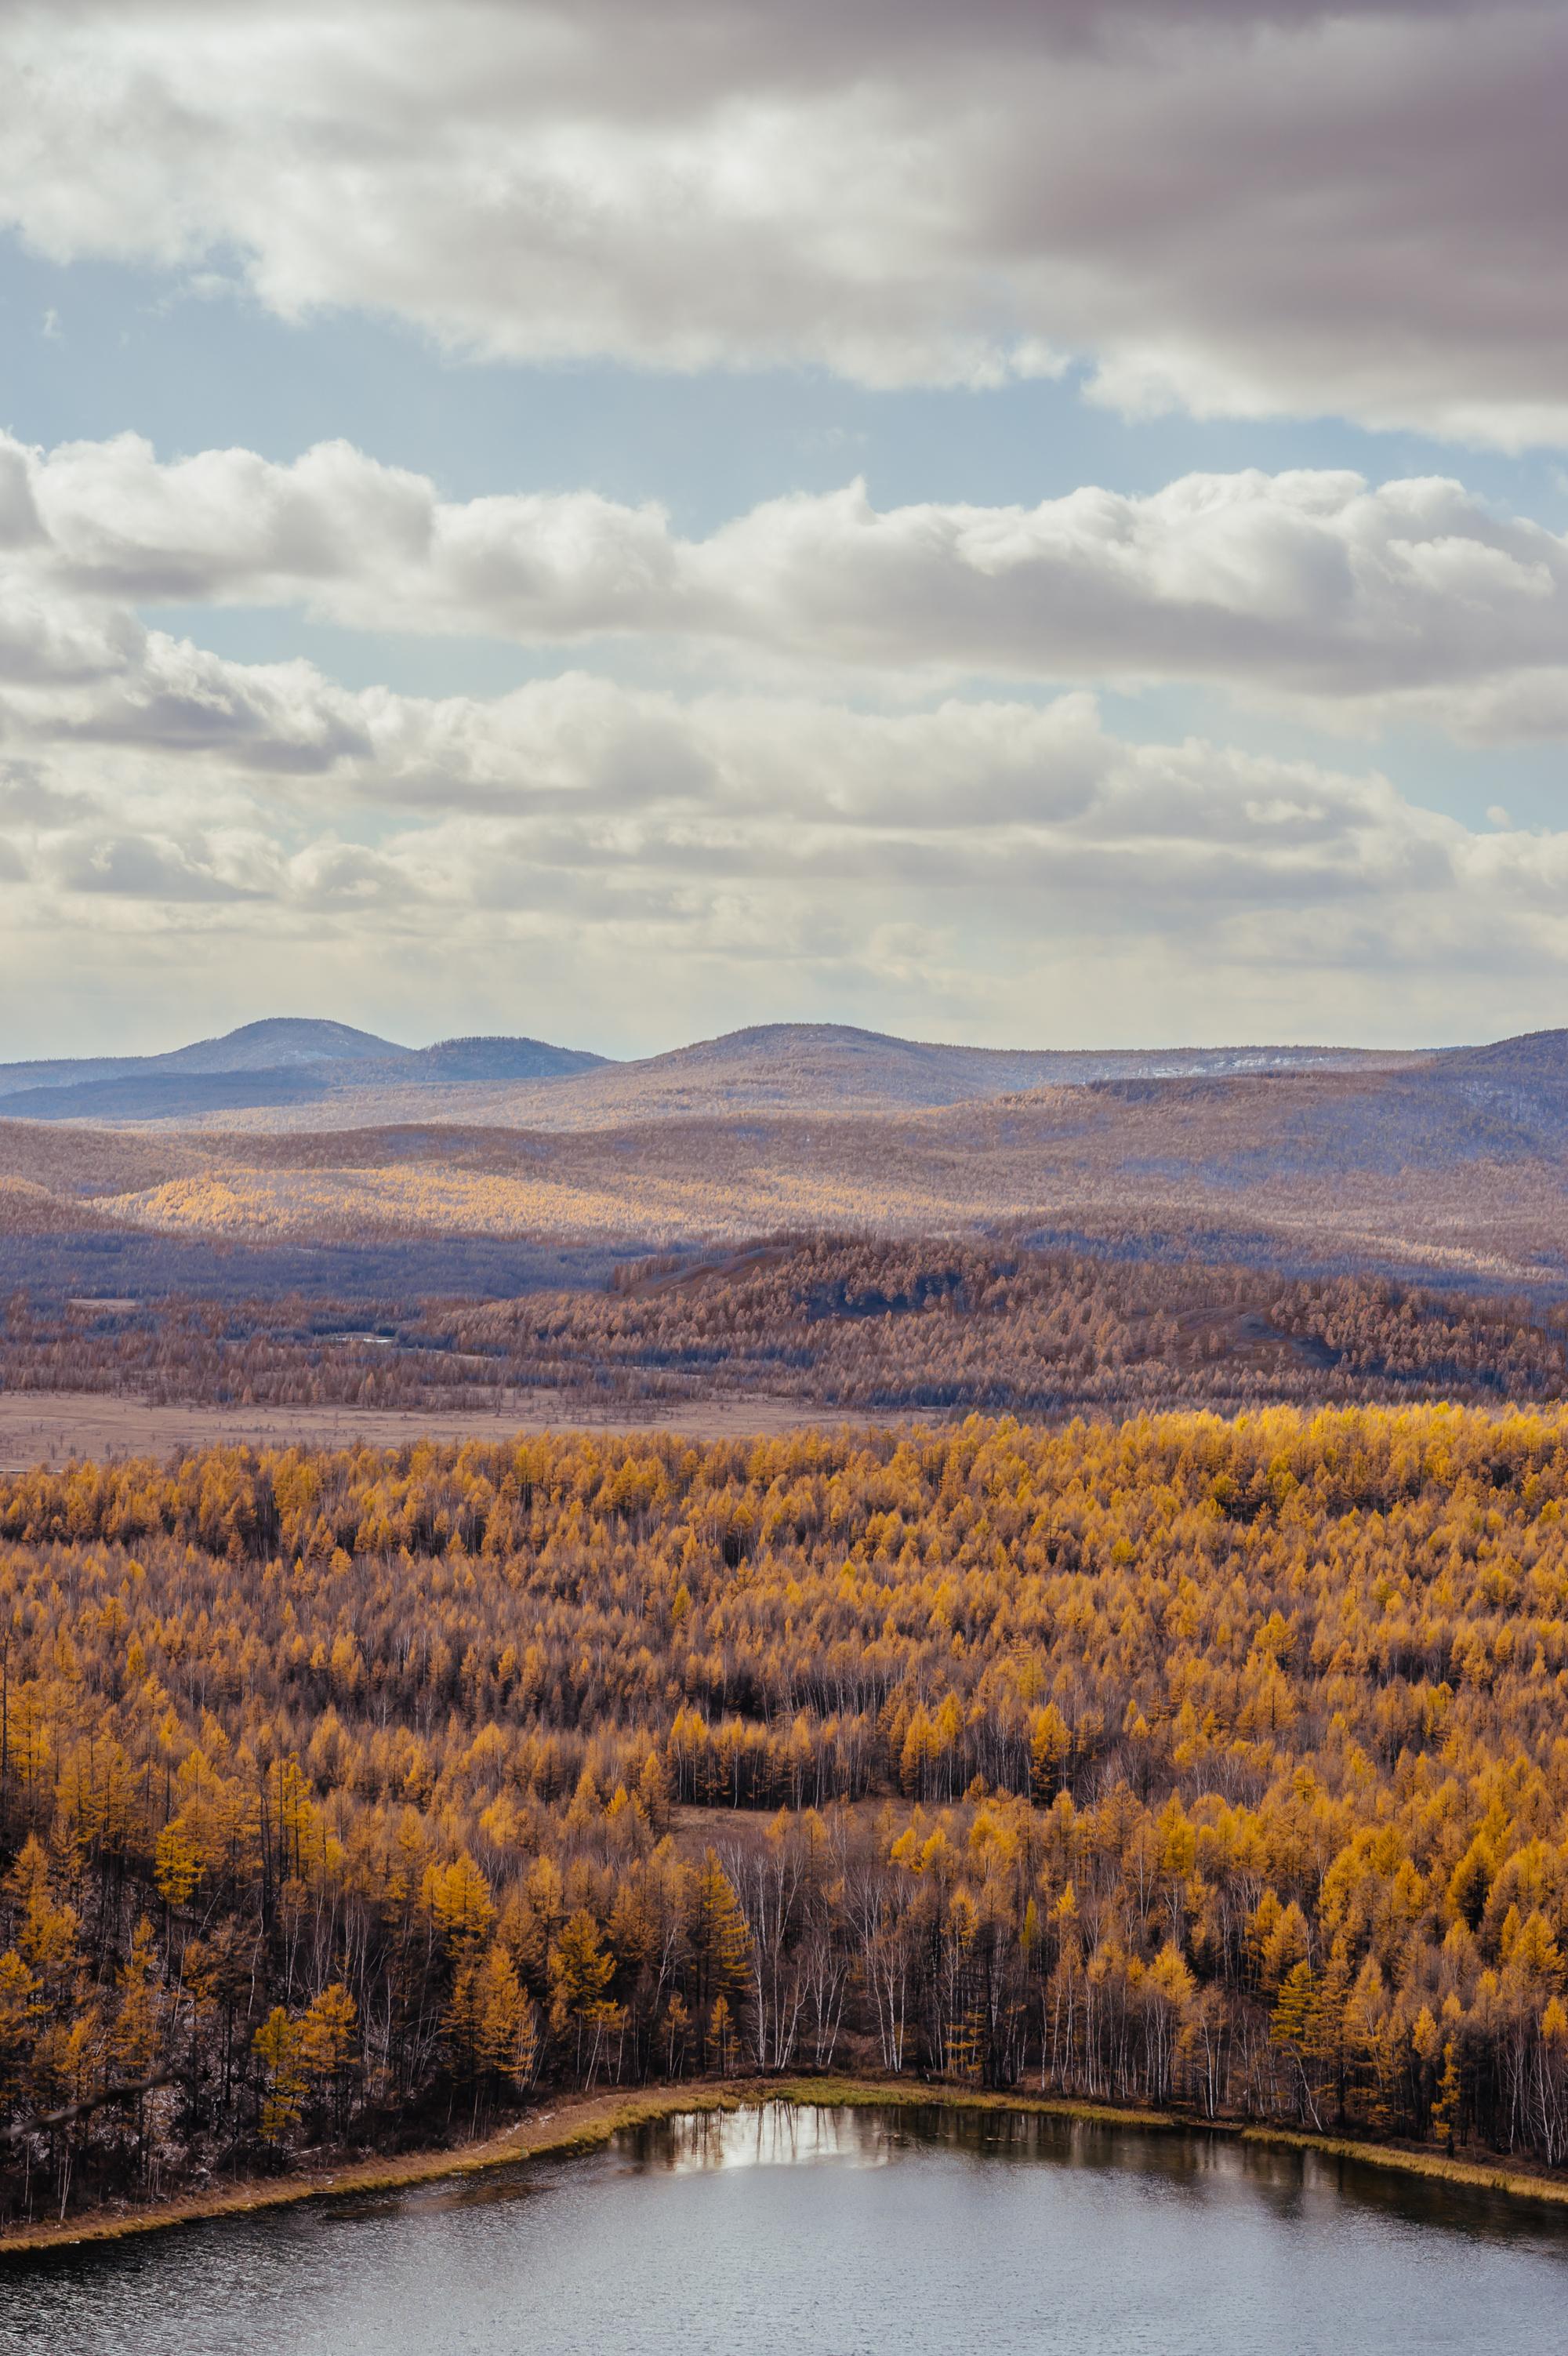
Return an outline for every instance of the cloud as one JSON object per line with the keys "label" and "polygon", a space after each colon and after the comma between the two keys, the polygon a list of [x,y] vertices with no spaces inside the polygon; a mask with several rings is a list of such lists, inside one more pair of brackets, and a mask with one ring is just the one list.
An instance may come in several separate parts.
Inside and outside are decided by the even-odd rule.
{"label": "cloud", "polygon": [[370,749],[370,740],[351,700],[334,691],[307,662],[239,666],[160,633],[152,633],[142,642],[139,662],[126,666],[84,704],[58,709],[54,727],[59,738],[121,745],[146,744],[171,753],[214,752],[233,764],[280,773],[317,774]]}
{"label": "cloud", "polygon": [[53,880],[69,894],[92,895],[106,894],[167,905],[188,902],[271,896],[220,873],[220,862],[206,843],[177,844],[145,836],[120,835],[67,841],[57,864]]}
{"label": "cloud", "polygon": [[[39,452],[0,440],[0,486],[16,519],[0,589],[0,675],[52,677],[134,669],[142,650],[134,610],[165,602],[303,605],[318,617],[364,629],[500,637],[537,645],[639,638],[736,662],[843,667],[933,679],[1216,682],[1251,696],[1315,704],[1369,728],[1408,709],[1479,738],[1562,734],[1568,707],[1568,540],[1532,521],[1500,516],[1446,477],[1369,483],[1337,469],[1188,476],[1142,498],[1090,487],[1033,507],[926,502],[879,511],[863,487],[769,500],[697,541],[679,537],[660,508],[619,505],[589,492],[501,495],[448,503],[426,477],[379,464],[345,443],[321,444],[286,466],[231,448],[165,464],[139,436]],[[195,673],[195,657],[178,706],[199,730],[227,725]],[[300,757],[336,757],[330,734]]]}
{"label": "cloud", "polygon": [[138,659],[144,636],[134,616],[95,600],[62,595],[58,585],[37,573],[24,573],[0,565],[0,681],[38,686],[94,679],[123,670]]}
{"label": "cloud", "polygon": [[60,829],[99,816],[99,804],[90,796],[59,789],[46,782],[37,763],[0,763],[0,819],[34,827]]}
{"label": "cloud", "polygon": [[[948,698],[920,709],[871,711],[803,692],[671,694],[573,671],[489,701],[349,691],[303,663],[252,669],[148,634],[145,676],[27,697],[0,691],[0,723],[14,752],[3,803],[6,923],[0,930],[0,1004],[33,1010],[13,1053],[51,1044],[36,1013],[102,1031],[132,973],[139,1036],[188,1032],[194,994],[208,1025],[270,1005],[338,1009],[416,1037],[456,1027],[513,1030],[641,1051],[713,1027],[715,1003],[734,1021],[820,1014],[915,1033],[1019,1042],[1277,1035],[1416,1040],[1540,1026],[1568,980],[1568,831],[1523,833],[1496,818],[1481,831],[1412,803],[1374,769],[1269,758],[1208,739],[1131,744],[1108,729],[1091,696]],[[192,727],[179,698],[218,722]],[[335,748],[313,768],[300,747]]]}
{"label": "cloud", "polygon": [[[1568,838],[1478,834],[1408,801],[1380,774],[1269,758],[1212,743],[1127,744],[1106,732],[1092,697],[1072,692],[1047,703],[950,699],[921,711],[869,712],[800,696],[655,693],[572,672],[489,701],[346,691],[304,664],[251,669],[153,637],[148,687],[129,697],[117,685],[98,711],[11,719],[13,733],[32,729],[31,766],[11,809],[60,889],[161,900],[241,895],[354,913],[516,908],[559,916],[575,894],[603,905],[654,895],[675,920],[715,890],[871,895],[885,921],[918,921],[891,904],[970,895],[1016,924],[1194,936],[1243,910],[1423,905],[1435,912],[1472,895],[1553,927]],[[192,726],[172,687],[194,675],[214,727]],[[332,747],[314,776],[300,747]]]}
{"label": "cloud", "polygon": [[410,320],[456,350],[538,361],[602,357],[665,369],[817,364],[872,385],[992,381],[1087,360],[1097,397],[1136,411],[1176,404],[1207,414],[1326,413],[1507,444],[1568,439],[1568,261],[1561,233],[1568,180],[1561,119],[1568,20],[1554,0],[1095,0],[940,1],[693,0],[650,10],[640,0],[453,0],[437,11],[408,0],[239,0],[220,10],[179,0],[18,0],[0,16],[0,215],[45,253],[151,260],[200,278],[238,266],[254,297],[285,318],[345,305]]}
{"label": "cloud", "polygon": [[[864,487],[768,502],[693,541],[662,513],[569,490],[447,502],[427,478],[329,443],[285,466],[240,449],[164,461],[140,438],[33,450],[0,438],[1,1002],[81,1010],[95,1032],[134,971],[136,1001],[180,1028],[199,981],[204,1013],[251,1013],[256,973],[381,1026],[510,1029],[633,1046],[713,1026],[715,1001],[741,1019],[817,1013],[997,1039],[1280,1035],[1434,1036],[1550,1021],[1568,968],[1568,831],[1521,832],[1498,804],[1480,830],[1414,804],[1363,758],[1272,759],[1212,734],[1149,744],[1119,738],[1081,681],[1214,680],[1239,697],[1371,727],[1413,714],[1483,739],[1568,734],[1568,541],[1439,477],[1375,484],[1338,470],[1190,477],[1139,498],[1092,487],[1036,506],[872,505]],[[166,604],[302,606],[336,624],[575,648],[576,667],[490,699],[348,688],[306,660],[242,664],[152,625]],[[620,682],[591,669],[609,640],[681,659],[682,691]]]}

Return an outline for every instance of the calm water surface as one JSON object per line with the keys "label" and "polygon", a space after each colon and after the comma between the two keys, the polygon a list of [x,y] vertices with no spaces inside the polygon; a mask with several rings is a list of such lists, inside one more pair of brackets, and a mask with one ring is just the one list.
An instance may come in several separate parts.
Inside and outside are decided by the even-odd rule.
{"label": "calm water surface", "polygon": [[1262,2152],[1219,2139],[975,2114],[769,2109],[729,2117],[682,2119],[626,2136],[600,2157],[510,2169],[467,2183],[227,2221],[0,2269],[0,2349],[41,2356],[1387,2356],[1387,2351],[1561,2356],[1568,2350],[1568,2219],[1305,2154]]}

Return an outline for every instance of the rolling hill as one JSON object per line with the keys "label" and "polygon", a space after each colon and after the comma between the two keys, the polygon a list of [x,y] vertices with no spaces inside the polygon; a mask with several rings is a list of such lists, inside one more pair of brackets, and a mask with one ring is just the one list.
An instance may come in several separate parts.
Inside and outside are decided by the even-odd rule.
{"label": "rolling hill", "polygon": [[[1004,1089],[993,1083],[1068,1059],[1024,1058],[792,1028],[706,1043],[650,1065],[595,1066],[534,1084],[579,1108],[571,1123],[450,1119],[444,1090],[412,1091],[420,1118],[306,1128],[250,1110],[244,1120],[142,1126],[0,1120],[0,1179],[12,1179],[10,1215],[37,1232],[71,1215],[134,1234],[222,1240],[249,1248],[400,1239],[507,1238],[593,1249],[677,1246],[803,1227],[899,1234],[1010,1230],[1121,1249],[1270,1258],[1299,1267],[1368,1265],[1552,1285],[1568,1282],[1568,1032],[1417,1057],[1335,1056],[1294,1068],[1268,1068],[1265,1051],[1207,1051],[1208,1067],[1172,1073],[1168,1058],[1124,1056],[1115,1076],[1094,1076],[1095,1057],[1077,1059],[1085,1077]],[[933,1103],[923,1099],[962,1085],[973,1093]]]}
{"label": "rolling hill", "polygon": [[303,1067],[312,1069],[395,1063],[412,1051],[352,1027],[327,1020],[275,1018],[248,1023],[228,1033],[154,1055],[42,1060],[0,1065],[0,1097],[178,1074],[235,1074]]}
{"label": "rolling hill", "polygon": [[947,1107],[1049,1086],[1074,1087],[1106,1081],[1212,1078],[1263,1072],[1381,1068],[1410,1059],[1320,1045],[1099,1051],[1002,1050],[910,1041],[847,1025],[782,1023],[747,1028],[627,1063],[523,1037],[459,1038],[414,1050],[334,1023],[268,1021],[159,1056],[0,1066],[0,1110],[12,1119],[279,1130],[375,1127],[427,1120],[570,1130],[737,1112],[888,1112]]}
{"label": "rolling hill", "polygon": [[405,1089],[553,1080],[594,1068],[607,1060],[588,1052],[564,1049],[528,1038],[457,1037],[416,1050],[332,1021],[280,1018],[252,1023],[229,1033],[153,1056],[55,1060],[0,1066],[0,1101],[8,1118],[116,1122],[177,1122],[257,1109],[277,1116],[285,1108],[328,1103],[338,1119],[353,1119],[359,1099],[400,1085]]}

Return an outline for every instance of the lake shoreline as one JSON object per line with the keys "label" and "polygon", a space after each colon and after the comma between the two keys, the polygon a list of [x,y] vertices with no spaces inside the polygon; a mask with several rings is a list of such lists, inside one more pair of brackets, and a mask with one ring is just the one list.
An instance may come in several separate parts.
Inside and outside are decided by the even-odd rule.
{"label": "lake shoreline", "polygon": [[348,2196],[397,2191],[481,2173],[527,2159],[569,2157],[604,2147],[619,2131],[679,2116],[786,2103],[802,2108],[938,2108],[1038,2115],[1170,2133],[1199,2132],[1259,2146],[1313,2152],[1515,2200],[1568,2205],[1568,2175],[1541,2175],[1498,2161],[1453,2159],[1434,2151],[1165,2110],[1139,2109],[1040,2094],[986,2092],[952,2083],[834,2074],[667,2084],[638,2091],[572,2095],[470,2144],[349,2161],[334,2168],[229,2181],[143,2206],[104,2207],[62,2222],[39,2222],[0,2233],[0,2259],[113,2242],[211,2220]]}

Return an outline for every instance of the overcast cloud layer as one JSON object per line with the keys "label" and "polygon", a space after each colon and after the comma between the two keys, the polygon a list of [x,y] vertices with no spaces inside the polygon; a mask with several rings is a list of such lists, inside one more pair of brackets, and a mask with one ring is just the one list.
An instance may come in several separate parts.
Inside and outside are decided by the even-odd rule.
{"label": "overcast cloud layer", "polygon": [[461,350],[537,360],[598,356],[669,369],[811,362],[873,385],[992,381],[1086,363],[1097,397],[1135,412],[1175,403],[1206,414],[1324,413],[1512,444],[1568,440],[1567,16],[1559,0],[1310,5],[1310,0],[350,0],[210,6],[203,0],[16,0],[0,14],[0,215],[47,254],[146,259],[241,282],[287,317],[324,305],[365,306],[409,320]]}

